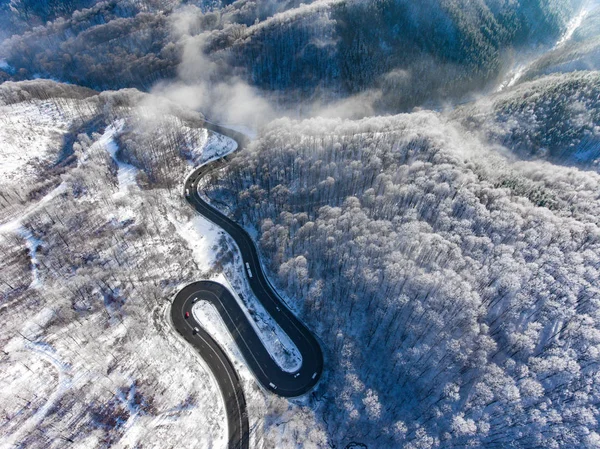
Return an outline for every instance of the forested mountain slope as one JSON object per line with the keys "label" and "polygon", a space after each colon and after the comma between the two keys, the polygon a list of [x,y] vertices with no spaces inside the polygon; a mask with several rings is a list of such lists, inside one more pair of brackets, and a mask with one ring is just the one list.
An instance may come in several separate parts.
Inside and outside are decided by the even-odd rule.
{"label": "forested mountain slope", "polygon": [[571,38],[541,57],[528,67],[526,71],[523,75],[523,79],[533,79],[543,74],[558,73],[566,73],[578,70],[598,70],[600,67],[600,10],[597,6],[593,8],[594,2],[588,2],[589,6],[582,11],[581,23],[573,32]]}
{"label": "forested mountain slope", "polygon": [[[0,44],[0,59],[5,60],[4,78],[21,79],[40,75],[100,89],[138,87],[147,90],[157,81],[181,76],[188,81],[207,77],[212,70],[216,78],[234,75],[287,103],[321,101],[368,91],[378,108],[395,112],[425,103],[459,98],[492,82],[503,73],[509,53],[528,46],[550,46],[558,39],[581,4],[581,0],[532,0],[508,3],[496,0],[478,0],[467,4],[443,0],[428,0],[427,4],[403,0],[321,0],[304,4],[299,2],[239,1],[227,5],[216,2],[202,2],[184,7],[175,2],[141,2],[123,0],[89,3],[59,3],[63,9],[44,3],[49,12],[25,0],[5,7],[8,31],[15,35]],[[31,27],[37,22],[23,19],[31,15],[38,19],[40,26]]]}
{"label": "forested mountain slope", "polygon": [[580,71],[571,73],[545,76],[529,82],[525,82],[514,89],[484,98],[456,109],[451,115],[462,122],[472,132],[480,133],[484,138],[509,148],[519,157],[544,159],[559,163],[577,165],[581,167],[598,169],[600,154],[600,71]]}
{"label": "forested mountain slope", "polygon": [[436,114],[427,112],[353,122],[318,119],[296,122],[282,119],[270,125],[257,142],[235,157],[224,174],[214,178],[213,197],[233,206],[233,215],[259,230],[260,248],[278,286],[285,291],[324,341],[330,373],[320,412],[333,442],[342,446],[358,440],[372,447],[536,447],[593,447],[599,436],[596,432],[598,291],[600,252],[600,174],[538,162],[514,163]]}

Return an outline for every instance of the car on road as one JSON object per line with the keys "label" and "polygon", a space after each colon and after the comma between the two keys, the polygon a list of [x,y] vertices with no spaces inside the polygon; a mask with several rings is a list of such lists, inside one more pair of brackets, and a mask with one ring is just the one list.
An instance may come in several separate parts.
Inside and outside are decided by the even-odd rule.
{"label": "car on road", "polygon": [[300,372],[297,372],[294,376],[294,378],[296,378],[300,376]]}
{"label": "car on road", "polygon": [[188,311],[186,311],[184,317],[185,315],[185,317],[187,320],[190,316],[190,312]]}
{"label": "car on road", "polygon": [[192,303],[196,303],[199,299],[198,297],[195,297],[192,302]]}
{"label": "car on road", "polygon": [[193,329],[193,333],[194,335],[199,333],[199,329],[198,327],[194,327]]}
{"label": "car on road", "polygon": [[271,382],[270,381],[269,386],[275,390],[277,389],[277,386],[275,385]]}

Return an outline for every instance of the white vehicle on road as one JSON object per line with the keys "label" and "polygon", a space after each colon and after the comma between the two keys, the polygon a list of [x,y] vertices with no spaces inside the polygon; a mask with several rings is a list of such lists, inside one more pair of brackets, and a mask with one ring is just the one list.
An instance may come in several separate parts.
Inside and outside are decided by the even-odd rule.
{"label": "white vehicle on road", "polygon": [[189,190],[189,188],[186,188],[186,196],[189,196],[190,195]]}
{"label": "white vehicle on road", "polygon": [[269,385],[271,388],[276,389],[277,389],[277,385],[276,387],[271,381],[269,384]]}
{"label": "white vehicle on road", "polygon": [[249,277],[252,278],[252,274],[249,263],[247,261],[245,264]]}

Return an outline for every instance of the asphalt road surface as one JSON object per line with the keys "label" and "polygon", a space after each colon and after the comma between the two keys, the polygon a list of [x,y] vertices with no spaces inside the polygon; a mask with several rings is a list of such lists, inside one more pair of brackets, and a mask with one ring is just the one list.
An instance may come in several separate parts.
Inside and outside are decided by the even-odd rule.
{"label": "asphalt road surface", "polygon": [[[250,237],[240,226],[205,202],[198,193],[198,182],[205,175],[224,166],[228,157],[224,157],[199,167],[186,179],[184,193],[189,204],[206,218],[220,227],[234,239],[241,253],[248,282],[258,300],[294,343],[302,355],[302,364],[299,370],[291,373],[282,370],[271,357],[238,303],[225,287],[213,281],[201,281],[190,284],[178,293],[172,305],[171,315],[174,326],[187,341],[195,347],[214,373],[225,400],[228,423],[230,448],[247,448],[249,444],[249,430],[245,400],[240,380],[230,360],[215,341],[195,320],[191,311],[194,302],[204,300],[214,304],[248,365],[259,383],[267,390],[284,397],[300,396],[311,390],[319,380],[323,369],[323,355],[319,343],[302,322],[289,311],[264,275],[256,249]],[[246,136],[238,132],[206,121],[205,128],[232,138],[237,142],[239,151],[247,142]],[[184,317],[189,312],[189,318]]]}
{"label": "asphalt road surface", "polygon": [[[191,311],[193,300],[197,297],[204,297],[202,292],[208,291],[205,281],[200,281],[187,286],[178,293],[171,307],[171,318],[176,329],[190,344],[194,346],[212,371],[224,398],[228,427],[228,449],[247,449],[249,445],[249,428],[245,398],[239,377],[231,362],[218,344],[194,319],[192,313],[187,320],[184,311]],[[219,288],[224,289],[219,284],[210,283]]]}

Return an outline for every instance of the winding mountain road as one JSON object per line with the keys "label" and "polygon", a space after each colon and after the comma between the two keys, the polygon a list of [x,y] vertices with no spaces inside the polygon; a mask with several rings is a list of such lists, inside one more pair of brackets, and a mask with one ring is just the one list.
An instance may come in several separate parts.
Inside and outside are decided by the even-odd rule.
{"label": "winding mountain road", "polygon": [[[171,319],[176,330],[191,344],[195,347],[213,372],[218,383],[225,401],[229,432],[229,449],[249,448],[249,430],[245,399],[241,383],[232,363],[217,343],[195,320],[191,310],[195,302],[205,300],[214,305],[258,382],[267,390],[284,397],[294,397],[307,393],[317,384],[323,369],[323,353],[317,340],[298,318],[289,311],[264,275],[256,249],[250,237],[242,227],[206,203],[198,193],[199,180],[208,173],[226,165],[227,156],[199,167],[186,179],[184,188],[186,199],[195,210],[229,234],[235,241],[240,251],[249,284],[257,299],[294,343],[302,356],[302,365],[297,372],[287,372],[281,369],[271,357],[238,302],[224,286],[212,281],[198,281],[183,288],[176,296],[171,307]],[[247,137],[236,131],[205,121],[206,128],[234,139],[240,150],[247,142]]]}

